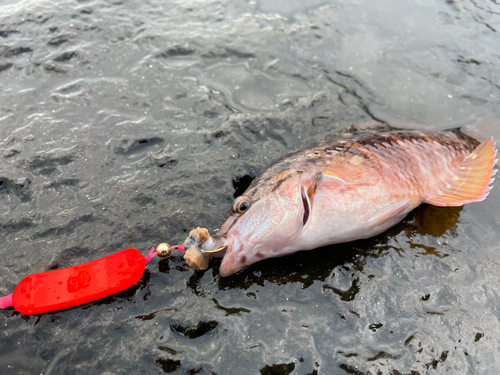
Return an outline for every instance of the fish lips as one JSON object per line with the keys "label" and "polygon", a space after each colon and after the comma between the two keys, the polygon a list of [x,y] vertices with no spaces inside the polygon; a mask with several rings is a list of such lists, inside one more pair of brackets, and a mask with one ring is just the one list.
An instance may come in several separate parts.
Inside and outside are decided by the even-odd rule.
{"label": "fish lips", "polygon": [[237,272],[242,269],[242,267],[238,267],[239,265],[235,260],[234,254],[230,252],[226,251],[226,253],[223,258],[220,266],[219,271],[220,276],[225,277],[229,276]]}
{"label": "fish lips", "polygon": [[227,246],[228,246],[224,255],[220,266],[219,271],[220,276],[225,277],[229,276],[247,267],[247,259],[245,255],[240,256],[241,252],[237,250],[241,247],[238,240],[234,241],[230,241],[226,242]]}

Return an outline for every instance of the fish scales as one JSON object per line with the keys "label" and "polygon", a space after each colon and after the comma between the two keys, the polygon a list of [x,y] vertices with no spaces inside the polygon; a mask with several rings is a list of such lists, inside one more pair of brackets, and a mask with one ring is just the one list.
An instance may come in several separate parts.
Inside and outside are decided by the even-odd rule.
{"label": "fish scales", "polygon": [[483,200],[490,191],[496,154],[495,148],[491,140],[481,143],[459,131],[437,132],[405,131],[393,131],[378,133],[365,133],[352,136],[340,135],[335,139],[328,137],[310,146],[287,155],[264,169],[253,181],[241,197],[236,198],[226,219],[219,229],[216,242],[227,247],[220,269],[221,276],[230,275],[261,259],[285,255],[301,250],[309,250],[325,245],[365,238],[378,234],[402,220],[408,213],[423,202],[441,206],[453,206]]}
{"label": "fish scales", "polygon": [[[284,178],[289,178],[292,173],[304,173],[310,168],[317,168],[319,163],[325,170],[329,165],[328,160],[338,157],[344,157],[359,156],[367,160],[378,160],[387,179],[400,181],[408,189],[420,187],[419,191],[431,188],[423,183],[433,177],[439,177],[444,172],[437,169],[432,170],[428,167],[437,163],[444,163],[450,170],[456,166],[456,161],[462,159],[472,151],[479,144],[476,140],[461,133],[436,133],[432,135],[419,132],[398,131],[379,135],[364,134],[352,139],[352,143],[339,139],[328,145],[323,145],[295,152],[286,156],[282,159],[266,168],[252,183],[247,190],[246,194],[257,199],[278,187]],[[296,170],[291,170],[292,166]]]}

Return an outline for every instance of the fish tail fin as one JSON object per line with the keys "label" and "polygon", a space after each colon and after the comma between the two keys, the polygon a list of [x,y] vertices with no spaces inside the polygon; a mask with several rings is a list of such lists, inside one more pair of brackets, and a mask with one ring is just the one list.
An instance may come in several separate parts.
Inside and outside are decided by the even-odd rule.
{"label": "fish tail fin", "polygon": [[497,171],[494,167],[497,161],[496,157],[497,155],[496,146],[490,138],[478,146],[475,150],[463,160],[456,172],[452,182],[447,185],[448,189],[438,195],[426,200],[426,203],[438,206],[460,206],[468,203],[481,201],[485,199],[491,190],[494,179],[493,177]]}

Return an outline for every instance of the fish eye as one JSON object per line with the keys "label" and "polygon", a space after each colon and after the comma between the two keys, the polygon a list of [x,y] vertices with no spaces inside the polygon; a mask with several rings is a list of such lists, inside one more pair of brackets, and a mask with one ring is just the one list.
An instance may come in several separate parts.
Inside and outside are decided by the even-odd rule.
{"label": "fish eye", "polygon": [[246,196],[242,196],[237,198],[236,199],[232,206],[232,212],[240,214],[244,212],[249,208],[251,204],[251,200],[250,197]]}
{"label": "fish eye", "polygon": [[246,201],[244,201],[240,203],[238,207],[238,212],[244,212],[247,208],[248,210],[249,205],[250,204]]}

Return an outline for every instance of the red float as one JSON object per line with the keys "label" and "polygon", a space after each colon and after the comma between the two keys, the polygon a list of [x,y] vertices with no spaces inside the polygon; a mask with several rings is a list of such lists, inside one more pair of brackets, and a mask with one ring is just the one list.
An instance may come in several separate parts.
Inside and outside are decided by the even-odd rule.
{"label": "red float", "polygon": [[16,310],[26,315],[40,314],[52,311],[66,309],[106,297],[124,290],[132,286],[138,282],[144,273],[146,263],[155,255],[152,250],[149,256],[145,257],[136,249],[129,248],[99,259],[86,263],[62,269],[40,273],[32,274],[24,278],[16,287],[13,294],[0,299],[0,308],[5,308],[13,305]]}

